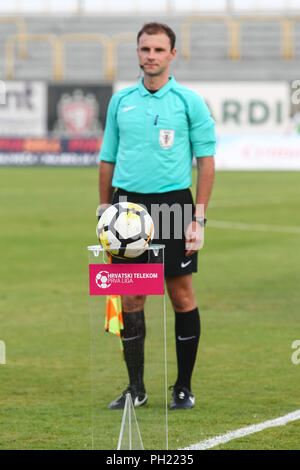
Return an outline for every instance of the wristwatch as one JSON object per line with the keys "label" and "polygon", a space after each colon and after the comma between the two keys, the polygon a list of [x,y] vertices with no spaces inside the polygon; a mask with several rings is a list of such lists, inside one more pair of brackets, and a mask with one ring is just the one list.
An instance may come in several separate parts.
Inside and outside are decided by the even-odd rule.
{"label": "wristwatch", "polygon": [[207,218],[205,217],[197,217],[193,216],[192,219],[192,221],[196,221],[198,223],[203,227],[205,227],[207,220]]}

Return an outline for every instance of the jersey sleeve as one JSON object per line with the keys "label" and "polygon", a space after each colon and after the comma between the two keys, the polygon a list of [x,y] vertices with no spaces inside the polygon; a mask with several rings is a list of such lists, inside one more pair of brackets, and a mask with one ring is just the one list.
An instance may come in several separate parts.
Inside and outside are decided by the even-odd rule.
{"label": "jersey sleeve", "polygon": [[196,95],[189,108],[190,128],[190,140],[195,157],[214,156],[216,149],[215,120],[212,117],[208,108],[202,97]]}
{"label": "jersey sleeve", "polygon": [[101,149],[99,155],[99,159],[103,161],[115,163],[117,155],[119,143],[119,130],[117,120],[117,115],[119,100],[116,93],[111,99],[108,107],[107,114],[105,129]]}

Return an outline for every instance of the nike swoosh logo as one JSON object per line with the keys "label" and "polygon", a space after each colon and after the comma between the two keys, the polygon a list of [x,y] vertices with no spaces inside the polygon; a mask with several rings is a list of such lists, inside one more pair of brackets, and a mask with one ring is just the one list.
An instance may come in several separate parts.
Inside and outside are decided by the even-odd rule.
{"label": "nike swoosh logo", "polygon": [[135,336],[127,338],[122,337],[122,341],[129,341],[140,338],[140,335],[136,335],[138,336]]}
{"label": "nike swoosh logo", "polygon": [[124,107],[123,109],[123,112],[127,112],[128,111],[136,108],[136,106],[132,106],[128,107]]}
{"label": "nike swoosh logo", "polygon": [[138,397],[135,398],[134,402],[134,406],[137,407],[142,405],[146,402],[147,398],[147,395],[145,394],[144,398],[141,400],[140,401]]}
{"label": "nike swoosh logo", "polygon": [[178,340],[180,341],[184,341],[196,338],[195,336],[186,337],[178,336]]}
{"label": "nike swoosh logo", "polygon": [[195,398],[193,397],[189,397],[189,399],[194,406],[195,403]]}
{"label": "nike swoosh logo", "polygon": [[181,264],[181,268],[184,268],[188,266],[192,261],[193,260],[189,260],[189,261],[185,263],[183,261]]}

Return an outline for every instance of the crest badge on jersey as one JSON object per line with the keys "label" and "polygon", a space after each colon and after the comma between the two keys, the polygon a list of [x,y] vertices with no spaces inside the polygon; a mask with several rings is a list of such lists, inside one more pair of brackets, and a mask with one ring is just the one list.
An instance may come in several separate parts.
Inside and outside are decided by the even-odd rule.
{"label": "crest badge on jersey", "polygon": [[159,143],[162,148],[164,149],[168,149],[172,147],[174,142],[174,139],[175,131],[173,130],[160,129],[159,139]]}

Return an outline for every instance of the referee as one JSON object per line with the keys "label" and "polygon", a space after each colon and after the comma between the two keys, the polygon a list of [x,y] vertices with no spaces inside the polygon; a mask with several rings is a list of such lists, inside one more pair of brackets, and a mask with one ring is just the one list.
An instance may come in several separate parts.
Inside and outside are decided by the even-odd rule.
{"label": "referee", "polygon": [[[204,101],[198,94],[177,83],[169,73],[170,64],[176,55],[175,34],[171,28],[162,23],[146,23],[137,35],[137,51],[139,63],[143,76],[137,84],[114,94],[109,105],[99,167],[100,215],[107,205],[117,203],[120,199],[142,204],[151,212],[151,204],[166,204],[170,207],[178,203],[182,209],[188,205],[192,208],[189,222],[179,221],[184,231],[181,238],[174,236],[176,227],[171,228],[169,239],[163,238],[160,230],[155,235],[155,242],[165,244],[165,276],[167,289],[175,314],[176,353],[178,374],[172,390],[170,409],[188,409],[194,406],[195,400],[191,387],[191,378],[196,358],[201,329],[199,313],[193,287],[192,273],[197,271],[197,251],[202,247],[206,210],[213,184],[214,176],[215,133],[214,122]],[[122,299],[124,329],[122,334],[124,353],[129,379],[129,386],[118,398],[109,405],[109,409],[123,409],[125,404],[125,394],[130,392],[135,407],[147,403],[147,395],[144,383],[144,344],[146,332],[144,314],[145,296],[124,296]],[[195,204],[189,189],[192,183],[191,174],[193,154],[197,162],[197,185]],[[173,220],[175,226],[179,220]]]}

